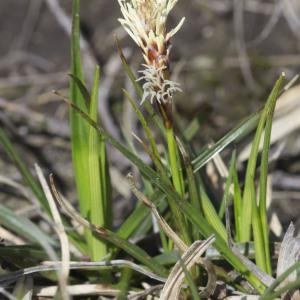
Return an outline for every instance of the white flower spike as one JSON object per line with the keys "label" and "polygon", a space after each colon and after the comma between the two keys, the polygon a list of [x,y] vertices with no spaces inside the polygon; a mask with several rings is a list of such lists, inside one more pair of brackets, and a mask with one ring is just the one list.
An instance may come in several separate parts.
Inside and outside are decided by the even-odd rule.
{"label": "white flower spike", "polygon": [[119,20],[123,27],[134,41],[141,49],[146,63],[145,70],[141,71],[143,76],[138,80],[146,80],[143,86],[144,92],[142,103],[149,97],[152,104],[155,98],[159,104],[166,103],[170,103],[173,95],[176,91],[181,91],[178,84],[169,80],[169,62],[170,40],[181,28],[185,19],[183,18],[175,28],[167,33],[166,25],[167,19],[169,14],[179,0],[118,0],[122,12],[123,18]]}

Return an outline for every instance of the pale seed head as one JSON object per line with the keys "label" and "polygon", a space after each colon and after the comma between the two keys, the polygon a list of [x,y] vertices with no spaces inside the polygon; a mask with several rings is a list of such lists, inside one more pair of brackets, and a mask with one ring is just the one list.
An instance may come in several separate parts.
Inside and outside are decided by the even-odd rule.
{"label": "pale seed head", "polygon": [[166,24],[169,13],[174,7],[178,0],[118,0],[122,12],[123,18],[119,20],[123,27],[139,47],[141,48],[145,62],[145,70],[141,71],[143,76],[138,80],[144,79],[145,82],[143,86],[144,94],[142,102],[144,102],[146,98],[150,98],[151,103],[156,99],[158,103],[163,103],[170,102],[174,93],[178,91],[181,91],[178,84],[169,80],[167,76],[169,65],[170,39],[176,34],[183,24],[184,17],[175,28],[167,33]]}
{"label": "pale seed head", "polygon": [[169,44],[170,40],[182,26],[184,21],[184,17],[176,27],[169,32],[167,32],[166,27],[167,18],[170,12],[178,1],[179,0],[118,0],[123,16],[123,18],[119,20],[122,25],[131,37],[142,50],[147,64],[156,64],[155,59],[160,56],[168,56]]}

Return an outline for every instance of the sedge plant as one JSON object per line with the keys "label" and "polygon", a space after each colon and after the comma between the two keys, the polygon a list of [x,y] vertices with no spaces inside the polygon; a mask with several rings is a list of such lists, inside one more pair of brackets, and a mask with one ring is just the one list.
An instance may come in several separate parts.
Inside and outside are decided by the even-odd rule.
{"label": "sedge plant", "polygon": [[[183,92],[178,83],[172,81],[170,56],[171,40],[184,24],[184,17],[173,30],[167,30],[167,19],[178,0],[118,0],[122,16],[119,21],[140,49],[144,61],[138,78],[125,59],[119,42],[117,46],[125,72],[130,79],[136,91],[139,101],[135,101],[128,91],[124,90],[125,99],[129,101],[136,113],[143,130],[144,137],[136,137],[151,160],[151,164],[147,164],[139,158],[132,143],[126,144],[115,139],[101,127],[101,112],[97,112],[99,83],[101,89],[100,69],[95,65],[94,80],[90,91],[86,86],[80,52],[80,0],[73,0],[71,52],[70,97],[60,96],[70,105],[70,117],[72,156],[80,214],[66,202],[57,190],[53,178],[51,182],[52,190],[57,200],[68,211],[68,217],[63,218],[64,226],[70,226],[70,217],[85,228],[84,235],[67,231],[70,242],[84,255],[89,255],[91,262],[109,258],[131,257],[140,268],[157,280],[165,281],[170,271],[170,265],[175,264],[178,257],[173,242],[178,240],[187,247],[199,239],[208,240],[213,234],[214,240],[213,246],[218,252],[218,260],[227,262],[261,295],[267,290],[266,299],[271,299],[266,281],[252,268],[236,254],[228,238],[230,234],[226,228],[224,217],[225,211],[229,210],[228,199],[233,198],[234,234],[234,243],[241,244],[254,241],[255,263],[266,276],[273,276],[266,204],[268,165],[268,156],[273,115],[277,98],[282,91],[284,79],[283,74],[276,82],[264,107],[246,119],[212,146],[194,152],[193,134],[186,135],[177,129],[173,115],[173,99],[178,92]],[[115,148],[137,168],[144,186],[139,195],[145,194],[151,205],[138,204],[117,230],[113,228],[111,179],[109,169],[108,145]],[[232,156],[223,199],[219,208],[210,197],[209,186],[205,184],[203,166],[230,144],[236,143],[256,129],[244,181],[246,185],[242,188],[238,177],[235,151]],[[32,243],[42,243],[42,249],[53,249],[58,252],[59,245],[30,221],[19,218],[12,212],[0,206],[1,224],[14,232],[18,232]],[[158,214],[164,217],[177,236],[174,240],[160,228],[162,254],[152,258],[145,250],[133,243],[131,239],[148,234],[152,226],[152,217],[149,207],[157,209]],[[4,130],[0,129],[0,141],[9,156],[19,169],[27,186],[31,189],[45,211],[49,214],[49,207],[41,186],[21,159]],[[122,295],[139,286],[139,278],[129,262],[123,272],[126,276],[119,283]],[[192,272],[191,276],[183,265],[194,296],[197,290],[193,281],[202,283],[203,272]],[[218,265],[215,269],[216,275],[243,291],[241,286],[229,278],[226,267]],[[35,258],[36,263],[46,258],[38,245],[27,249]],[[263,143],[258,179],[256,174],[258,163],[260,143]],[[15,247],[11,252],[16,256],[24,251]],[[165,146],[163,154],[159,151],[158,143],[162,141]],[[29,232],[33,232],[42,237],[39,242]],[[141,106],[145,106],[146,112],[142,112]],[[105,267],[113,269],[114,264]],[[90,275],[84,273],[88,280]],[[157,130],[158,136],[152,131]]]}

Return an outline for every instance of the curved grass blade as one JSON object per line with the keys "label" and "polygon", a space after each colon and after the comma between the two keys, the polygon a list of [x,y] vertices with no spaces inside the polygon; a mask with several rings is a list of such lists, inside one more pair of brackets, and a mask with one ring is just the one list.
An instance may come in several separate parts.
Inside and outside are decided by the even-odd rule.
{"label": "curved grass blade", "polygon": [[33,193],[39,201],[42,207],[49,213],[50,213],[49,205],[40,185],[37,181],[33,176],[27,167],[23,162],[23,161],[9,139],[7,135],[1,127],[0,130],[0,141],[3,145],[4,149],[8,155],[20,172],[25,182],[30,188]]}
{"label": "curved grass blade", "polygon": [[[243,204],[242,213],[241,217],[243,221],[243,226],[241,229],[241,242],[246,242],[250,240],[251,232],[251,219],[255,223],[255,227],[254,234],[259,242],[262,240],[260,229],[261,231],[261,222],[259,216],[259,212],[255,211],[259,209],[257,209],[255,192],[254,181],[256,167],[260,141],[262,136],[266,120],[269,114],[273,111],[279,94],[282,87],[285,76],[282,74],[275,84],[271,92],[264,109],[263,109],[252,145],[251,152],[247,167],[245,181],[245,185],[243,197]],[[263,268],[265,262],[262,258],[261,263]],[[261,250],[259,252],[263,249],[263,245],[260,245]],[[253,212],[254,214],[253,218],[251,217]]]}
{"label": "curved grass blade", "polygon": [[253,114],[249,117],[244,120],[212,146],[205,149],[192,161],[194,173],[198,171],[209,161],[217,154],[221,152],[225,148],[232,143],[240,141],[244,137],[246,136],[255,129],[258,123],[262,111],[260,111]]}
{"label": "curved grass blade", "polygon": [[57,245],[55,241],[43,232],[32,222],[28,219],[14,213],[14,212],[0,204],[0,224],[4,226],[18,235],[29,240],[30,241],[35,243],[39,240],[52,245],[53,246]]}
{"label": "curved grass blade", "polygon": [[25,238],[34,243],[39,243],[46,252],[50,259],[54,260],[58,260],[58,257],[56,253],[53,248],[53,246],[57,246],[56,242],[42,231],[33,223],[28,219],[21,216],[17,215],[12,211],[5,207],[0,204],[0,224],[4,226],[18,235]]}
{"label": "curved grass blade", "polygon": [[77,77],[73,74],[69,74],[69,75],[77,86],[79,90],[80,91],[82,96],[85,100],[88,107],[90,105],[90,101],[91,97],[89,92],[84,83]]}
{"label": "curved grass blade", "polygon": [[260,300],[270,300],[274,299],[288,291],[292,289],[296,288],[300,286],[300,278],[299,278],[295,281],[289,283],[285,286],[282,288],[276,291],[274,291],[276,288],[278,286],[291,274],[296,270],[298,274],[300,270],[300,262],[296,262],[295,264],[290,267],[283,273],[266,289],[265,293],[261,296]]}

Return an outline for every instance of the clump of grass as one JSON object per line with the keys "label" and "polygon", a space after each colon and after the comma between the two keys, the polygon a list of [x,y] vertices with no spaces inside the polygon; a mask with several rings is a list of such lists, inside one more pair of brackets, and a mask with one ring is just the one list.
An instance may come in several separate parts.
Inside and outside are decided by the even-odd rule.
{"label": "clump of grass", "polygon": [[[241,283],[248,282],[257,294],[264,295],[262,299],[273,299],[281,290],[284,294],[285,289],[274,291],[279,282],[272,277],[274,273],[269,247],[270,243],[266,204],[268,165],[272,119],[277,99],[283,89],[284,74],[277,80],[264,107],[244,121],[212,146],[195,153],[192,140],[176,129],[173,116],[173,98],[177,92],[183,92],[177,83],[171,81],[170,56],[170,42],[184,22],[184,17],[173,30],[167,31],[167,18],[177,2],[176,0],[144,0],[118,0],[123,16],[119,21],[141,50],[144,60],[140,78],[136,78],[125,58],[118,43],[118,49],[125,71],[131,80],[140,99],[139,103],[147,108],[144,115],[127,90],[123,90],[124,94],[132,106],[142,126],[146,140],[137,137],[151,160],[151,164],[145,164],[137,155],[133,145],[126,145],[116,140],[101,127],[101,114],[97,113],[98,89],[100,78],[100,69],[96,65],[91,92],[86,88],[80,54],[79,0],[73,0],[73,26],[72,31],[70,93],[69,97],[60,96],[70,107],[72,154],[80,214],[66,201],[56,188],[52,177],[51,184],[53,195],[66,213],[60,223],[70,227],[72,221],[85,227],[85,234],[67,231],[69,241],[83,255],[88,255],[94,268],[101,268],[95,280],[111,287],[111,295],[125,297],[129,292],[145,296],[155,291],[154,287],[148,291],[140,290],[141,274],[164,284],[158,287],[167,300],[180,294],[187,298],[191,295],[198,300],[199,286],[205,286],[206,278],[210,282],[201,297],[213,295],[217,276],[241,292],[248,292]],[[117,149],[137,168],[144,184],[143,191],[139,191],[130,177],[133,194],[145,205],[139,203],[117,231],[112,228],[112,198],[107,143]],[[257,126],[244,180],[245,184],[243,188],[237,175],[236,156],[233,152],[222,203],[218,208],[210,198],[204,180],[205,173],[199,170],[230,144],[239,140],[254,130]],[[57,243],[28,220],[23,220],[4,208],[0,207],[1,223],[9,229],[21,235],[32,243],[39,243],[41,247],[32,246],[26,249],[37,264],[45,259],[45,252],[54,254],[51,258],[56,259],[61,247]],[[51,209],[40,184],[23,163],[4,131],[0,128],[0,140],[4,148],[19,169],[25,181],[39,201],[44,210],[51,216]],[[160,227],[161,255],[152,258],[145,250],[130,241],[137,231],[141,234],[148,234],[152,211]],[[255,265],[240,253],[236,245],[254,241]],[[210,245],[217,250],[220,263],[215,264],[207,258],[202,258],[195,250],[204,252]],[[150,128],[149,121],[158,130],[165,147],[165,155],[161,157],[153,132]],[[233,198],[234,239],[230,230],[229,202]],[[17,280],[19,275],[12,273],[0,278],[0,282],[7,283]],[[63,264],[57,263],[47,268],[35,268],[36,272],[60,269]],[[263,148],[259,166],[260,172],[257,185],[256,171],[258,166],[259,147],[263,140]],[[240,281],[232,280],[228,274],[233,268],[241,277]],[[87,281],[94,282],[94,275],[83,270],[81,274]],[[114,269],[125,267],[125,279],[120,279]],[[24,254],[24,249],[12,248],[11,255]],[[70,282],[78,283],[78,278],[70,273]],[[299,279],[290,284],[293,288],[299,285]],[[75,262],[69,262],[68,268],[78,266]],[[64,288],[65,298],[72,289]],[[184,283],[186,277],[191,293]],[[24,274],[29,274],[29,269],[23,269]],[[50,281],[54,279],[50,276],[44,275]],[[174,281],[179,276],[180,285]],[[119,280],[119,288],[113,284]],[[288,271],[299,269],[298,265]],[[202,246],[199,240],[205,241]],[[181,256],[179,260],[177,250]],[[130,262],[127,257],[135,261]]]}

